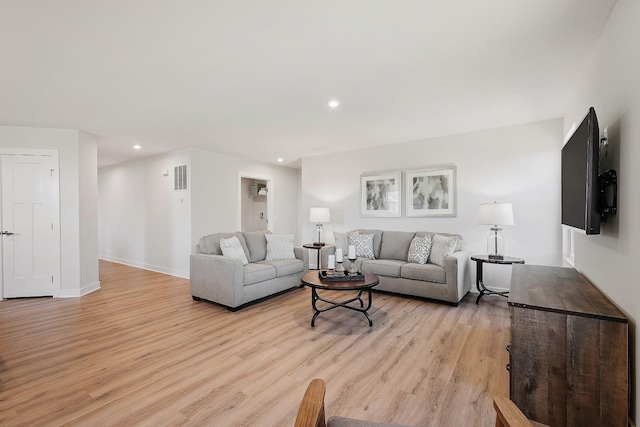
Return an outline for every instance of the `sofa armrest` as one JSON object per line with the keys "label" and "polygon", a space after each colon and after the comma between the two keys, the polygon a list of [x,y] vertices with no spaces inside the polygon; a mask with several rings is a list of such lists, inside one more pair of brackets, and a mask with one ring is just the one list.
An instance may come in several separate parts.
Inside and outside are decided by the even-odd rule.
{"label": "sofa armrest", "polygon": [[190,285],[191,295],[200,298],[215,302],[230,307],[237,307],[243,303],[244,271],[242,261],[236,258],[226,257],[221,255],[203,254],[192,254],[190,257]]}
{"label": "sofa armrest", "polygon": [[453,296],[457,302],[470,291],[471,287],[469,267],[471,253],[467,251],[457,251],[445,258],[445,270],[447,287],[451,293],[456,292]]}
{"label": "sofa armrest", "polygon": [[309,266],[309,254],[307,249],[306,248],[298,247],[294,247],[294,252],[296,259],[302,260],[304,264],[304,267],[303,274],[307,272],[308,272]]}

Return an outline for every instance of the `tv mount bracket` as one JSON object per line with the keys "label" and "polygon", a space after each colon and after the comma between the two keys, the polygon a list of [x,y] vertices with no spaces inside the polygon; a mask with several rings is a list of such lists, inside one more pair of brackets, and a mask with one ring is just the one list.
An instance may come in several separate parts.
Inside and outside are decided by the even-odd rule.
{"label": "tv mount bracket", "polygon": [[616,171],[612,169],[609,169],[598,176],[599,192],[599,200],[598,205],[602,223],[606,222],[606,214],[617,214],[617,175]]}
{"label": "tv mount bracket", "polygon": [[[598,175],[598,187],[599,191],[598,208],[601,218],[601,222],[605,224],[607,214],[611,214],[615,215],[617,212],[617,172],[613,169],[609,169]],[[602,164],[602,157],[608,157],[609,142],[605,130],[605,136],[599,140],[599,150],[600,164]]]}

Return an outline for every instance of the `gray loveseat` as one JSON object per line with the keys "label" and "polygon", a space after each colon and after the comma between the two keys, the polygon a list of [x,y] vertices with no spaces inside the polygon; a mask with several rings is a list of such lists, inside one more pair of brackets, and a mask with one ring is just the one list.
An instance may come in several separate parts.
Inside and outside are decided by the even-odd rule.
{"label": "gray loveseat", "polygon": [[[300,278],[308,269],[308,250],[301,248],[294,248],[295,259],[266,261],[267,244],[264,231],[252,232],[218,233],[202,237],[196,247],[196,253],[190,256],[190,289],[193,300],[206,300],[220,304],[234,311],[273,295],[278,294],[300,285]],[[249,263],[245,266],[240,259],[222,255],[220,239],[234,237],[238,237]]]}
{"label": "gray loveseat", "polygon": [[[469,268],[470,253],[463,250],[464,241],[461,236],[455,234],[427,232],[423,231],[415,232],[388,231],[359,229],[355,230],[361,234],[373,234],[373,245],[374,259],[358,258],[355,263],[359,271],[373,273],[378,275],[380,282],[373,290],[376,290],[440,300],[455,305],[470,291],[471,287]],[[421,264],[407,262],[409,248],[413,237],[419,237],[436,234],[451,237],[457,237],[455,251],[444,259],[445,267],[431,263]],[[330,254],[335,253],[335,246],[328,246],[323,252],[323,261]]]}

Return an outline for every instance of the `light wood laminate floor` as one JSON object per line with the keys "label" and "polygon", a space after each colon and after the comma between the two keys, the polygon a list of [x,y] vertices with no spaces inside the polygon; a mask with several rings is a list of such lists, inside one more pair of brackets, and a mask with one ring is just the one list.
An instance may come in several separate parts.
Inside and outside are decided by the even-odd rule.
{"label": "light wood laminate floor", "polygon": [[340,309],[321,314],[311,329],[310,289],[301,288],[234,313],[211,303],[192,301],[187,280],[102,261],[100,265],[101,289],[82,298],[66,299],[41,298],[0,301],[0,425],[125,426],[129,425],[292,426],[305,388],[312,378],[322,378],[327,381],[326,414],[420,426],[494,426],[493,395],[508,395],[507,346],[509,335],[509,314],[505,298],[485,297],[478,306],[469,295],[458,307],[384,294],[374,294],[371,329],[361,313]]}

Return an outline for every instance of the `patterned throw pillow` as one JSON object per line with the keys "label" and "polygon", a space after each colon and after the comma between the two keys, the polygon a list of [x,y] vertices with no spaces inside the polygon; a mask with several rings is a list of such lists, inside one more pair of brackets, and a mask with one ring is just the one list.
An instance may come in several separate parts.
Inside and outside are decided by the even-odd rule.
{"label": "patterned throw pillow", "polygon": [[349,236],[349,246],[355,246],[357,258],[362,258],[375,259],[374,254],[373,248],[373,244],[374,234],[354,234]]}
{"label": "patterned throw pillow", "polygon": [[342,249],[344,256],[348,255],[349,236],[354,235],[360,233],[357,231],[352,231],[347,233],[337,232],[334,231],[335,247]]}
{"label": "patterned throw pillow", "polygon": [[248,264],[248,260],[245,253],[239,240],[236,236],[226,239],[224,238],[220,239],[220,246],[223,256],[240,259],[244,265]]}
{"label": "patterned throw pillow", "polygon": [[426,264],[431,250],[431,246],[432,242],[431,236],[428,235],[423,237],[414,237],[410,245],[408,255],[407,262],[411,263]]}
{"label": "patterned throw pillow", "polygon": [[445,266],[445,258],[450,255],[454,252],[457,244],[457,237],[448,237],[441,235],[437,234],[432,238],[432,243],[431,252],[429,258],[429,263],[439,265],[443,267]]}
{"label": "patterned throw pillow", "polygon": [[282,235],[272,234],[265,234],[267,245],[266,261],[275,260],[285,260],[296,259],[293,244],[293,234],[286,234]]}

